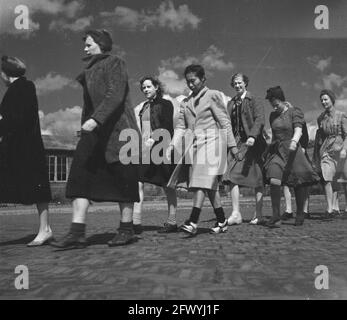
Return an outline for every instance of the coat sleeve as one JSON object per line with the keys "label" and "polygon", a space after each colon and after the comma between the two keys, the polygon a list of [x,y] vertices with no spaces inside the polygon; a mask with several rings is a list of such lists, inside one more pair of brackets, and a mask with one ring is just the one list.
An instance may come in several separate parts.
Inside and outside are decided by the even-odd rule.
{"label": "coat sleeve", "polygon": [[187,129],[185,119],[185,107],[183,103],[183,101],[180,105],[180,109],[178,117],[176,126],[174,130],[174,134],[172,140],[170,144],[171,145],[175,146],[179,144]]}
{"label": "coat sleeve", "polygon": [[344,143],[343,148],[347,150],[347,116],[344,112],[342,115],[342,120],[341,118],[342,124],[342,128],[344,140]]}
{"label": "coat sleeve", "polygon": [[211,99],[212,97],[211,109],[214,116],[220,125],[222,129],[226,130],[227,138],[227,143],[228,147],[234,147],[236,146],[236,142],[233,133],[230,118],[225,105],[221,96],[218,92],[213,92]]}
{"label": "coat sleeve", "polygon": [[31,82],[27,82],[24,92],[18,92],[14,90],[9,91],[6,98],[3,102],[6,105],[1,107],[6,110],[1,114],[2,118],[0,121],[0,136],[21,131],[25,127],[32,122],[34,116],[33,112],[37,111],[37,99],[35,85]]}
{"label": "coat sleeve", "polygon": [[260,103],[258,99],[252,98],[253,106],[254,123],[249,135],[249,137],[254,137],[252,138],[257,139],[260,134],[261,136],[265,123],[265,112],[263,104]]}
{"label": "coat sleeve", "polygon": [[123,102],[127,92],[128,88],[128,78],[125,65],[125,62],[116,57],[114,57],[107,66],[108,68],[105,75],[106,79],[106,92],[104,98],[98,106],[95,106],[95,110],[91,117],[95,120],[102,126],[114,112],[120,107]]}
{"label": "coat sleeve", "polygon": [[163,103],[161,107],[160,121],[162,125],[162,128],[164,128],[169,131],[171,136],[172,136],[173,132],[173,112],[174,108],[172,103],[170,102],[172,101],[168,101],[164,103]]}

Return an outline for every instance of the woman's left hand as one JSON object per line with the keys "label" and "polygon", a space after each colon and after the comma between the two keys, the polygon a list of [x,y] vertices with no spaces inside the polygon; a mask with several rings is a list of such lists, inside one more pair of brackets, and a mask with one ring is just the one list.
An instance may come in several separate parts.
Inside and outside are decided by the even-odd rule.
{"label": "woman's left hand", "polygon": [[89,132],[94,130],[98,125],[98,124],[94,119],[90,119],[86,121],[82,126],[82,130],[87,131]]}
{"label": "woman's left hand", "polygon": [[289,149],[289,150],[294,151],[297,149],[297,142],[293,140],[290,142]]}
{"label": "woman's left hand", "polygon": [[342,149],[340,153],[340,157],[341,159],[345,159],[347,155],[347,150],[346,149]]}

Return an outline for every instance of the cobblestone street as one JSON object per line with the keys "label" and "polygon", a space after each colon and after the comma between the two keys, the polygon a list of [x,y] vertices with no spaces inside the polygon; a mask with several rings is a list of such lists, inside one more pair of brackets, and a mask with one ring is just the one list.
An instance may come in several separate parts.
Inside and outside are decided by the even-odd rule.
{"label": "cobblestone street", "polygon": [[[33,209],[1,208],[0,215],[0,299],[160,299],[178,299],[182,300],[205,299],[347,299],[347,219],[337,218],[324,222],[320,217],[326,207],[323,198],[314,197],[311,203],[312,220],[306,220],[302,227],[295,227],[292,220],[284,222],[278,230],[247,224],[254,211],[253,201],[244,201],[241,205],[244,221],[242,225],[230,227],[226,234],[210,235],[209,228],[214,224],[212,207],[206,206],[202,212],[198,236],[191,238],[182,233],[160,235],[156,231],[166,219],[166,203],[146,203],[143,218],[144,231],[136,243],[123,247],[109,248],[106,244],[112,237],[119,220],[118,207],[116,215],[112,206],[93,206],[87,218],[87,233],[89,245],[86,249],[61,251],[49,246],[28,249],[25,244],[33,239],[37,224],[37,217]],[[67,206],[52,208],[51,223],[55,235],[58,239],[68,231],[72,210]],[[29,270],[29,290],[17,290],[14,285],[16,275],[14,271],[17,265],[26,265]],[[319,265],[327,266],[329,271],[329,289],[316,290],[314,269]],[[182,223],[189,216],[191,201],[179,201],[178,222]],[[265,216],[269,216],[271,211],[270,202],[266,199],[264,209]],[[224,201],[226,216],[231,212],[230,201]]]}

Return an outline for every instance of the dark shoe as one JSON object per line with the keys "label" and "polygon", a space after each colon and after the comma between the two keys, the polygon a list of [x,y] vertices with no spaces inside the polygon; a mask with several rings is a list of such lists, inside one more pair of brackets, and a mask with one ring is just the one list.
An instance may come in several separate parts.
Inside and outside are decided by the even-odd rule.
{"label": "dark shoe", "polygon": [[293,213],[285,212],[284,212],[281,217],[281,220],[284,221],[288,220],[293,218]]}
{"label": "dark shoe", "polygon": [[295,221],[294,224],[296,226],[302,226],[304,222],[305,217],[304,214],[300,214],[302,215],[296,215]]}
{"label": "dark shoe", "polygon": [[175,224],[164,223],[164,226],[157,231],[159,233],[174,233],[178,232],[178,226]]}
{"label": "dark shoe", "polygon": [[133,226],[134,234],[138,235],[142,233],[143,231],[143,229],[142,224],[133,224]]}
{"label": "dark shoe", "polygon": [[262,217],[259,218],[255,217],[257,218],[253,218],[249,223],[249,224],[254,225],[258,225],[262,226],[266,225],[267,221],[267,220]]}
{"label": "dark shoe", "polygon": [[228,221],[226,218],[225,221],[221,223],[216,222],[214,227],[210,229],[210,233],[214,234],[225,233],[227,231],[228,227]]}
{"label": "dark shoe", "polygon": [[331,212],[325,211],[325,212],[322,217],[322,218],[326,220],[334,218],[333,217],[333,212]]}
{"label": "dark shoe", "polygon": [[337,217],[341,216],[341,212],[338,210],[333,210],[332,215],[334,216],[332,217]]}
{"label": "dark shoe", "polygon": [[126,245],[136,241],[137,239],[138,238],[134,237],[134,232],[135,231],[131,230],[118,229],[118,232],[113,239],[108,242],[108,246],[110,247]]}
{"label": "dark shoe", "polygon": [[266,222],[265,226],[271,228],[279,228],[281,225],[281,219],[279,218],[275,218],[271,217],[269,221]]}
{"label": "dark shoe", "polygon": [[304,218],[307,219],[311,219],[311,214],[308,212],[304,212]]}
{"label": "dark shoe", "polygon": [[54,242],[49,243],[54,247],[67,249],[68,248],[72,248],[81,249],[87,247],[87,241],[84,234],[75,234],[70,231],[67,235],[65,235],[60,241]]}
{"label": "dark shoe", "polygon": [[194,235],[197,233],[197,224],[193,223],[188,220],[180,227],[180,230],[189,234]]}

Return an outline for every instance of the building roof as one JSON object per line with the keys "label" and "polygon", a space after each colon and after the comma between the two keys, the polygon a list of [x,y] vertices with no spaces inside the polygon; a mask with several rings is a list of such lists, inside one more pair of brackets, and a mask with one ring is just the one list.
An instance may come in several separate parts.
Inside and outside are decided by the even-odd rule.
{"label": "building roof", "polygon": [[43,142],[45,150],[55,150],[74,151],[76,148],[76,146],[79,138],[76,136],[67,136],[47,135],[42,135]]}

